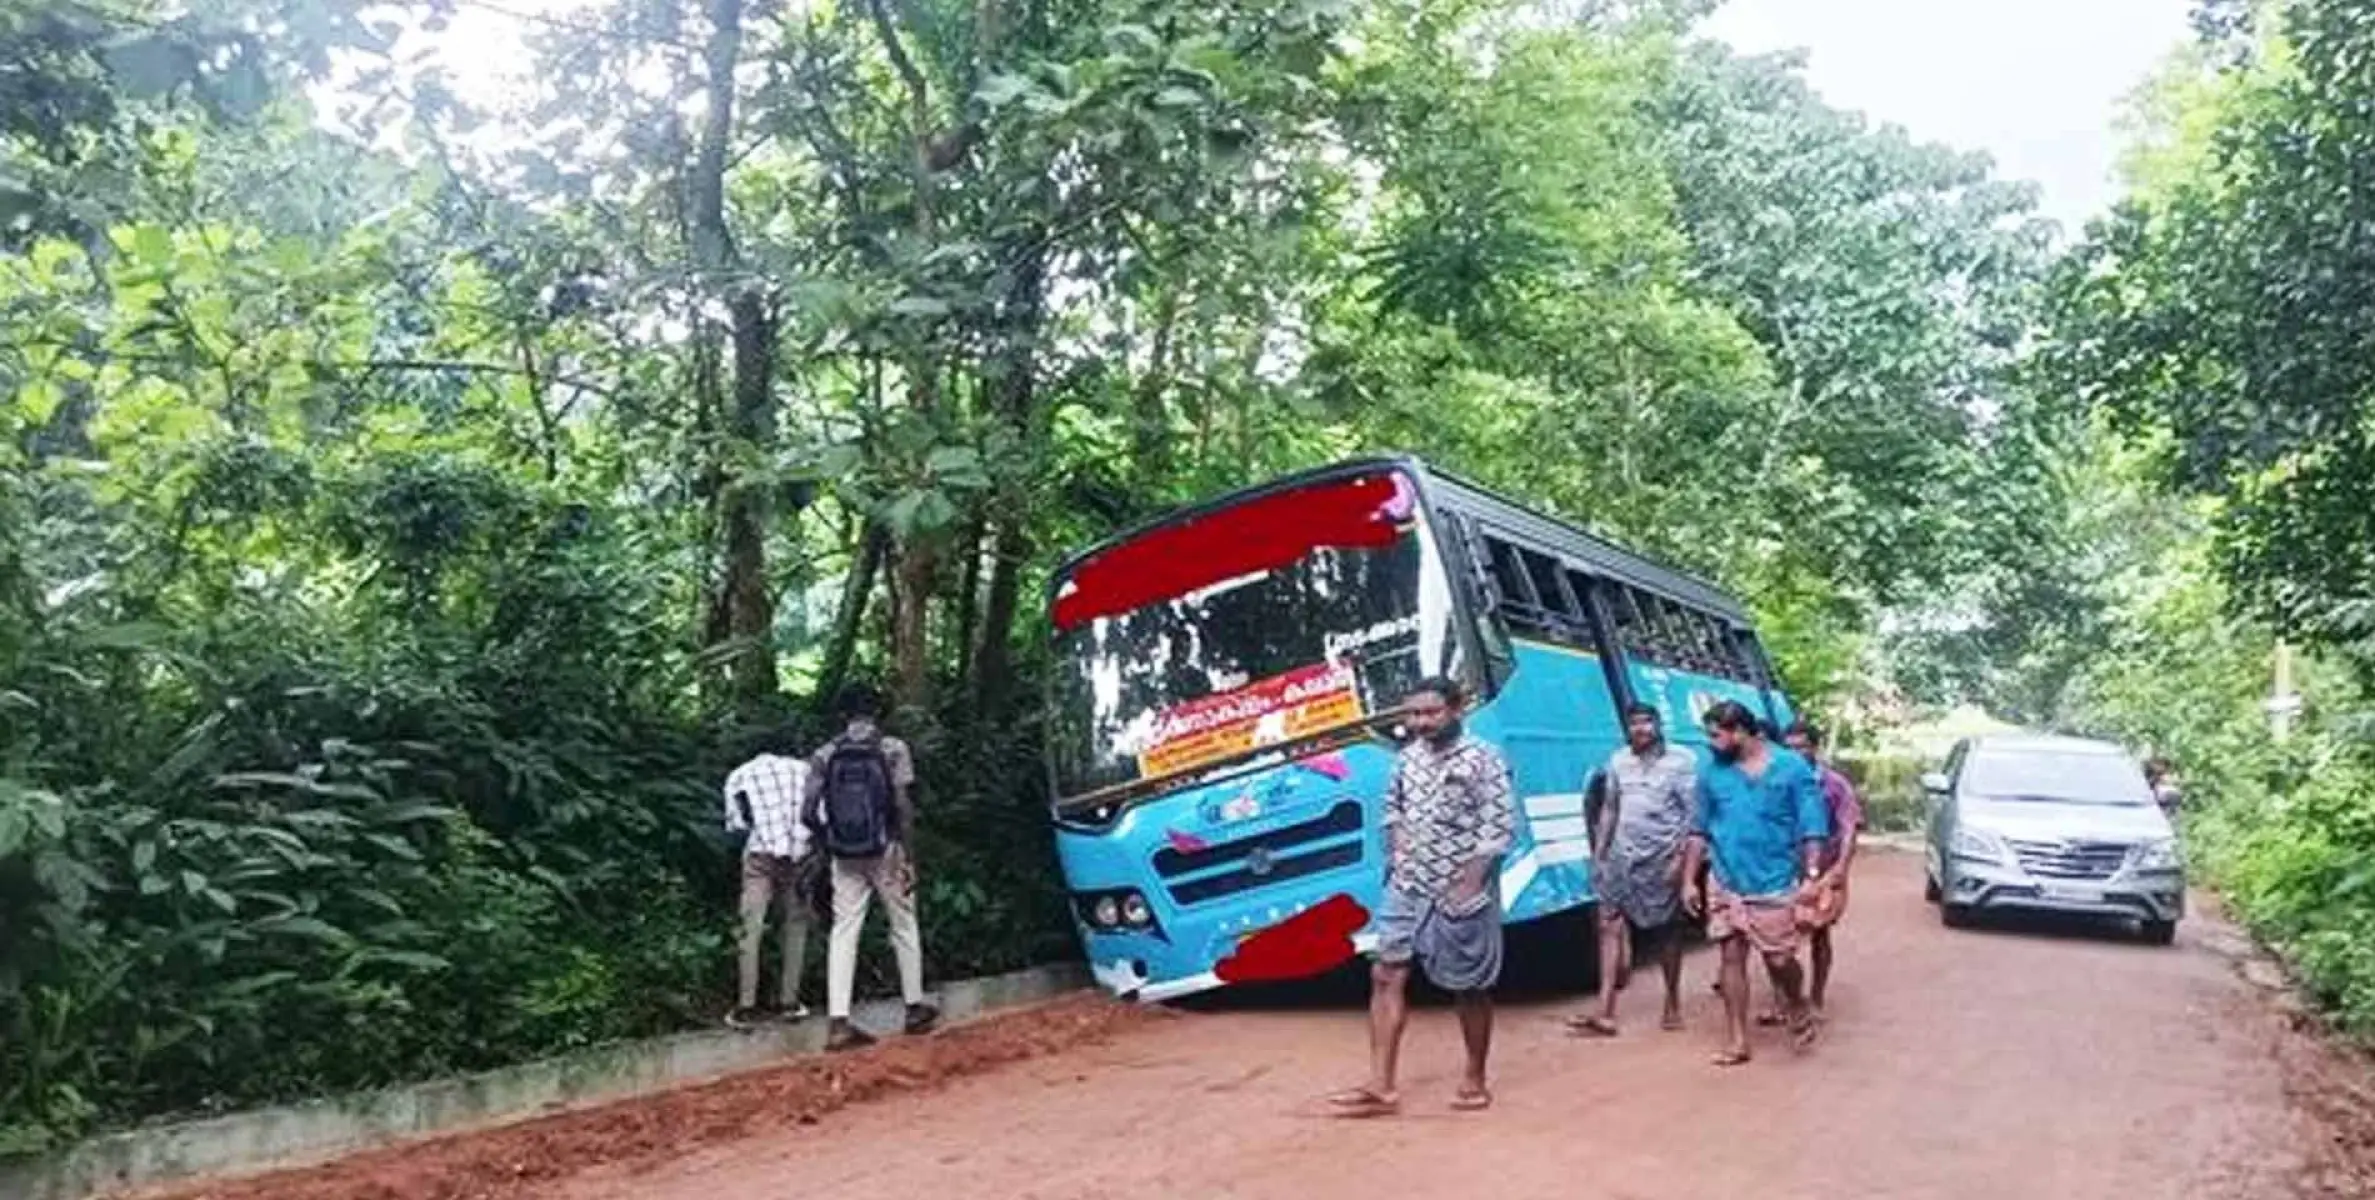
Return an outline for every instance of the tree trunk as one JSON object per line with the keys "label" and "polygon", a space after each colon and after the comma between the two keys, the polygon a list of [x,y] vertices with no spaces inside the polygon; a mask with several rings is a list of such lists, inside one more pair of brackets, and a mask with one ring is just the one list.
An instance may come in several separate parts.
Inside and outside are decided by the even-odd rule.
{"label": "tree trunk", "polygon": [[762,708],[778,690],[773,641],[774,602],[768,586],[764,543],[770,508],[768,490],[725,477],[724,461],[738,444],[767,448],[773,441],[772,378],[776,337],[767,300],[752,283],[738,278],[739,258],[724,211],[725,176],[734,117],[735,83],[742,33],[743,0],[711,0],[709,38],[704,53],[707,102],[693,165],[685,183],[692,265],[707,285],[726,289],[733,365],[732,397],[721,423],[730,437],[712,442],[710,468],[719,477],[725,557],[709,631],[711,645],[724,638],[746,643],[730,666],[731,691],[738,706],[750,712]]}
{"label": "tree trunk", "polygon": [[885,530],[868,520],[860,531],[853,564],[846,581],[833,632],[819,676],[815,700],[820,705],[830,705],[847,681],[864,626],[864,617],[890,541]]}
{"label": "tree trunk", "polygon": [[[900,530],[894,552],[892,619],[890,631],[894,702],[899,708],[930,712],[930,610],[939,554],[929,530]],[[885,55],[907,94],[911,163],[910,226],[918,246],[929,247],[937,242],[936,172],[956,163],[972,133],[952,137],[950,151],[938,149],[928,82],[908,50],[883,0],[866,0],[867,11]],[[940,407],[943,353],[928,340],[906,362],[909,405],[929,423]]]}
{"label": "tree trunk", "polygon": [[1147,373],[1134,389],[1133,452],[1135,478],[1158,487],[1170,482],[1175,455],[1170,424],[1169,392],[1173,340],[1181,301],[1177,290],[1166,286],[1158,304]]}
{"label": "tree trunk", "polygon": [[985,517],[976,515],[967,525],[958,542],[962,572],[956,599],[956,610],[952,617],[949,641],[958,656],[955,677],[960,691],[969,691],[974,654],[975,623],[980,609],[980,597],[983,545],[987,522]]}
{"label": "tree trunk", "polygon": [[1020,599],[1023,566],[1032,550],[1025,513],[1013,512],[1001,519],[990,562],[991,575],[974,660],[977,708],[984,713],[1002,712],[1011,697],[1013,681],[1012,637]]}
{"label": "tree trunk", "polygon": [[911,536],[898,551],[893,590],[893,615],[891,633],[894,701],[900,707],[928,713],[930,701],[929,611],[937,570],[936,554],[921,539]]}
{"label": "tree trunk", "polygon": [[[983,713],[1004,712],[1012,691],[1012,636],[1020,598],[1022,568],[1032,549],[1030,530],[1032,507],[1026,490],[1010,487],[1001,504],[986,603],[974,658],[976,707]],[[1037,382],[1037,343],[1045,316],[1046,237],[1037,227],[1024,231],[1029,244],[1019,263],[1005,314],[1005,360],[999,381],[999,415],[1023,445],[1044,445]]]}
{"label": "tree trunk", "polygon": [[[746,710],[759,710],[778,690],[773,635],[775,605],[768,584],[764,539],[771,509],[771,488],[738,481],[727,492],[725,517],[727,549],[726,576],[730,635],[748,647],[735,661],[734,694]],[[764,299],[747,288],[737,294],[731,304],[735,366],[732,428],[737,440],[762,447],[773,444],[772,379],[775,339]]]}

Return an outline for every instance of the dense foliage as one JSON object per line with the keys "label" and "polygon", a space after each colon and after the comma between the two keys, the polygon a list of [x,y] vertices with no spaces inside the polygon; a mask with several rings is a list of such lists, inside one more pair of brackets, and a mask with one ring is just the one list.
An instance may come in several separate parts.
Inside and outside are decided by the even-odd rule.
{"label": "dense foliage", "polygon": [[[2037,374],[2069,406],[2061,420],[2092,423],[2056,469],[2068,499],[2058,506],[2047,605],[2006,606],[2002,623],[2029,662],[2025,688],[2038,712],[2061,722],[2110,730],[2171,753],[2190,782],[2194,850],[2246,918],[2293,957],[2307,982],[2361,1035],[2375,1027],[2375,756],[2366,714],[2375,677],[2374,441],[2368,334],[2375,321],[2375,87],[2375,7],[2353,0],[2204,5],[2203,36],[2145,90],[2131,197],[2058,267]],[[2268,710],[2281,640],[2301,652],[2291,680],[2308,705],[2284,742],[2272,737]]]}
{"label": "dense foliage", "polygon": [[957,975],[1069,952],[1042,811],[1034,680],[1044,645],[1033,603],[1057,554],[1174,502],[1362,449],[1407,448],[1726,579],[1757,604],[1795,691],[1818,705],[1863,683],[1880,615],[1988,567],[2057,497],[2045,466],[1996,461],[2048,441],[2012,373],[2048,248],[2023,196],[1964,158],[1824,107],[1786,61],[1737,59],[1687,36],[1688,5],[1598,6],[1575,24],[1478,1],[865,0],[792,9],[723,0],[621,0],[541,24],[536,94],[485,112],[416,54],[430,31],[330,0],[1,6],[0,155],[0,1152],[34,1150],[95,1125],[489,1064],[714,1016],[726,980],[731,848],[716,828],[715,783],[756,731],[788,719],[817,734],[816,700],[857,674],[887,678],[923,767],[922,909],[932,970]]}

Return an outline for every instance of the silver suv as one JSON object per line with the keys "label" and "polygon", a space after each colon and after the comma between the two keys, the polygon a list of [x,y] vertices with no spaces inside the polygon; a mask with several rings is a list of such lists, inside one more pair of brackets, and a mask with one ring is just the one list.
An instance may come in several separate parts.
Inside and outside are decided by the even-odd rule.
{"label": "silver suv", "polygon": [[2148,941],[2170,943],[2185,907],[2185,871],[2174,831],[2137,763],[2114,743],[2021,733],[1970,738],[1954,747],[1943,772],[1923,777],[1929,800],[1926,894],[1950,927],[1962,927],[1980,910],[2023,910],[2127,918],[2139,922]]}

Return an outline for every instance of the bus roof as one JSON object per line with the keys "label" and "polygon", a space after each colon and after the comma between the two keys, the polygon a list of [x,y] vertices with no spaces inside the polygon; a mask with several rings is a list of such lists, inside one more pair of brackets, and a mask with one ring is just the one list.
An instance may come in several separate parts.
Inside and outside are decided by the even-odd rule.
{"label": "bus roof", "polygon": [[1289,474],[1173,510],[1120,531],[1061,561],[1048,583],[1050,596],[1079,565],[1103,552],[1167,526],[1259,497],[1338,477],[1394,467],[1411,472],[1431,504],[1483,520],[1579,560],[1600,573],[1744,626],[1748,617],[1736,599],[1713,584],[1640,553],[1622,547],[1571,522],[1549,516],[1433,466],[1412,454],[1381,454],[1353,458]]}

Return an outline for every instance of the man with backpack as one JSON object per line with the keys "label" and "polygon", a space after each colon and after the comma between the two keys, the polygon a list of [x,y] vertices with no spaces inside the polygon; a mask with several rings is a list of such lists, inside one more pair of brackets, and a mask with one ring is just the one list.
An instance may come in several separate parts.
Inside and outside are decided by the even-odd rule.
{"label": "man with backpack", "polygon": [[913,826],[912,792],[915,776],[911,753],[904,742],[880,730],[881,700],[871,688],[858,684],[844,691],[839,708],[846,723],[844,731],[817,750],[810,761],[804,818],[818,847],[830,857],[833,920],[828,952],[828,1050],[846,1050],[870,1044],[874,1039],[850,1021],[859,941],[871,900],[881,898],[906,1006],[906,1032],[926,1033],[938,1023],[939,1011],[925,1002],[922,981],[922,949],[916,914],[910,838]]}

